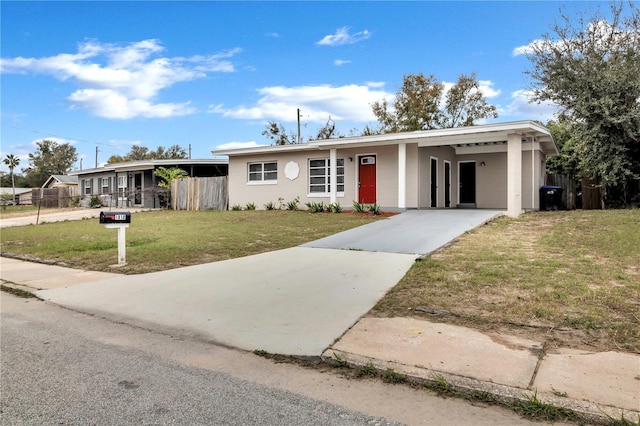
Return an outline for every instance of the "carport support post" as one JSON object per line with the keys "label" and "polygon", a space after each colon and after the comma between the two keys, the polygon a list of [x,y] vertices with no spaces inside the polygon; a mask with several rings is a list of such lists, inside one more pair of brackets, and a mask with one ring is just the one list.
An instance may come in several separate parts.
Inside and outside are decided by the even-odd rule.
{"label": "carport support post", "polygon": [[402,209],[406,207],[406,143],[399,143],[398,146],[398,208],[402,208]]}
{"label": "carport support post", "polygon": [[521,134],[513,133],[507,135],[507,215],[511,217],[518,217],[522,212],[522,149]]}

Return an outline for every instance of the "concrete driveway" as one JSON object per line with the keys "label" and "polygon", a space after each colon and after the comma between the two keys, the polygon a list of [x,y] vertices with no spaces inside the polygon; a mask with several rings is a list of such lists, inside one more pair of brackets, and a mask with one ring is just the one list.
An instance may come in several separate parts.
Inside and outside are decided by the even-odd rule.
{"label": "concrete driveway", "polygon": [[363,226],[349,230],[318,240],[303,245],[303,247],[326,248],[349,250],[360,250],[376,252],[399,253],[423,255],[438,249],[467,231],[483,224],[490,220],[503,214],[503,211],[493,210],[465,209],[450,209],[446,210],[410,210],[398,215]]}
{"label": "concrete driveway", "polygon": [[316,357],[354,324],[391,288],[401,279],[414,262],[417,254],[424,254],[446,243],[460,234],[485,222],[498,213],[486,211],[411,211],[299,247],[231,260],[141,275],[120,276],[68,287],[36,292],[39,297],[69,308],[152,329],[179,335],[190,335],[229,346],[249,350],[261,349],[273,353]]}

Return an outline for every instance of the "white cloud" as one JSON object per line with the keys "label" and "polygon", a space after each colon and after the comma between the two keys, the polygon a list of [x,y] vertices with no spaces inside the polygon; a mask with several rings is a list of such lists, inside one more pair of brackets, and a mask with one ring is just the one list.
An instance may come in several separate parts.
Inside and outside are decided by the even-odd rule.
{"label": "white cloud", "polygon": [[342,65],[351,63],[353,61],[349,60],[345,60],[338,59],[334,60],[334,65],[338,66],[342,66]]}
{"label": "white cloud", "polygon": [[281,86],[266,87],[258,90],[261,96],[255,105],[224,108],[223,104],[209,106],[209,112],[221,114],[225,117],[240,119],[259,120],[273,120],[281,122],[297,122],[296,109],[300,108],[305,121],[324,124],[329,116],[336,120],[343,120],[365,122],[375,120],[371,108],[371,103],[394,95],[382,90],[383,85],[379,83],[371,83],[363,85],[354,84],[342,86],[322,85],[289,87]]}
{"label": "white cloud", "polygon": [[316,44],[319,45],[336,46],[349,44],[353,44],[370,38],[371,34],[368,30],[361,31],[353,34],[349,34],[349,27],[343,27],[338,29],[337,29],[335,34],[327,35],[317,42]]}
{"label": "white cloud", "polygon": [[513,56],[532,54],[540,50],[548,50],[552,47],[556,47],[565,50],[578,50],[581,44],[580,40],[586,39],[600,41],[596,45],[601,48],[607,49],[611,48],[608,40],[613,40],[614,47],[618,42],[627,43],[629,36],[636,40],[640,38],[640,34],[621,31],[610,23],[603,20],[594,22],[590,22],[584,31],[580,35],[579,39],[551,40],[536,39],[528,44],[514,48],[513,52]]}
{"label": "white cloud", "polygon": [[163,90],[177,83],[203,78],[209,72],[234,72],[235,68],[230,59],[242,51],[237,48],[210,55],[197,55],[190,57],[179,57],[171,58],[160,56],[164,48],[158,40],[149,39],[124,45],[105,44],[90,40],[80,44],[76,53],[62,53],[54,56],[39,58],[25,58],[21,57],[2,59],[0,63],[0,73],[36,73],[52,75],[62,81],[71,81],[81,87],[67,98],[74,106],[87,109],[93,114],[101,117],[115,119],[128,119],[136,117],[166,117],[190,114],[196,110],[187,103],[153,103],[154,98]]}
{"label": "white cloud", "polygon": [[156,118],[165,118],[175,116],[181,116],[193,113],[195,109],[189,106],[189,102],[179,104],[173,103],[162,103],[154,104],[145,99],[135,98],[129,98],[121,94],[114,90],[102,89],[104,90],[89,89],[77,90],[66,99],[71,103],[79,107],[88,109],[94,114],[103,118],[116,119],[130,119],[135,117]]}
{"label": "white cloud", "polygon": [[517,90],[511,94],[511,102],[505,107],[499,107],[498,112],[500,117],[508,117],[509,120],[526,119],[538,120],[544,123],[553,118],[558,109],[556,105],[550,102],[537,103],[531,101],[532,97],[532,92],[525,90]]}
{"label": "white cloud", "polygon": [[245,148],[250,148],[262,146],[267,146],[267,144],[259,144],[253,140],[248,142],[231,142],[217,145],[212,149],[215,150],[240,149]]}

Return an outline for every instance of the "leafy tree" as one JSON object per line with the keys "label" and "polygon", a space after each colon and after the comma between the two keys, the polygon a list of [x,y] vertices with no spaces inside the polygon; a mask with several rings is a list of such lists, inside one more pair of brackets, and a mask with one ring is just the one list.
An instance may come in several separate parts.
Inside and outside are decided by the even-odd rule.
{"label": "leafy tree", "polygon": [[436,79],[433,75],[426,76],[420,74],[408,74],[403,77],[403,83],[390,106],[386,99],[372,103],[372,110],[380,124],[379,133],[389,133],[474,125],[477,120],[497,117],[497,111],[496,107],[487,103],[481,91],[475,72],[468,76],[460,75],[458,80],[446,94],[444,84]]}
{"label": "leafy tree", "polygon": [[576,147],[576,142],[573,136],[573,132],[571,123],[565,116],[560,116],[558,121],[549,121],[545,126],[550,130],[559,149],[560,155],[546,158],[546,169],[547,173],[556,174],[562,174],[577,177],[580,173],[580,159]]}
{"label": "leafy tree", "polygon": [[444,85],[438,81],[433,75],[425,76],[421,73],[416,75],[408,74],[403,77],[403,83],[401,88],[397,93],[390,109],[386,99],[372,103],[372,110],[379,122],[382,133],[390,133],[439,128],[442,120],[442,112],[439,105],[444,91]]}
{"label": "leafy tree", "polygon": [[64,174],[68,172],[73,164],[77,161],[77,152],[75,147],[68,143],[59,143],[53,140],[45,139],[36,143],[38,148],[36,152],[28,154],[29,166],[23,170],[26,178],[31,187],[39,187],[53,174]]}
{"label": "leafy tree", "polygon": [[171,206],[171,193],[170,191],[172,182],[176,179],[180,179],[188,176],[188,173],[184,170],[177,167],[167,168],[163,167],[159,167],[154,170],[154,174],[162,179],[162,181],[158,183],[158,187],[164,188],[168,190],[168,205]]}
{"label": "leafy tree", "polygon": [[493,105],[488,104],[483,96],[475,72],[468,76],[460,75],[457,82],[446,94],[445,113],[443,118],[442,127],[447,128],[470,126],[474,125],[475,120],[486,118],[497,118],[497,108]]}
{"label": "leafy tree", "polygon": [[274,145],[281,145],[296,144],[296,136],[292,133],[287,134],[285,129],[283,125],[278,123],[274,121],[269,121],[265,129],[262,133],[262,135],[272,140]]}
{"label": "leafy tree", "polygon": [[589,20],[582,15],[575,23],[566,15],[552,27],[553,35],[546,34],[530,45],[532,51],[527,55],[533,66],[528,73],[532,79],[534,99],[538,101],[553,101],[570,121],[576,153],[580,156],[580,168],[600,180],[606,191],[620,189],[625,203],[634,195],[628,193],[628,187],[638,190],[640,177],[640,10],[630,1],[628,14],[624,3],[611,3],[611,18],[608,22],[598,10]]}
{"label": "leafy tree", "polygon": [[140,145],[133,145],[130,151],[124,156],[113,155],[108,159],[107,164],[117,163],[121,162],[138,161],[156,159],[184,159],[188,158],[186,150],[175,143],[166,150],[164,146],[160,146],[155,150],[150,151],[147,147]]}
{"label": "leafy tree", "polygon": [[341,133],[336,130],[336,126],[335,121],[331,119],[331,116],[329,116],[325,126],[324,126],[318,130],[317,134],[315,139],[326,139],[343,137]]}
{"label": "leafy tree", "polygon": [[3,163],[8,167],[10,171],[12,188],[13,196],[13,200],[15,200],[15,184],[14,169],[18,166],[20,162],[19,158],[12,154],[9,154],[4,158]]}

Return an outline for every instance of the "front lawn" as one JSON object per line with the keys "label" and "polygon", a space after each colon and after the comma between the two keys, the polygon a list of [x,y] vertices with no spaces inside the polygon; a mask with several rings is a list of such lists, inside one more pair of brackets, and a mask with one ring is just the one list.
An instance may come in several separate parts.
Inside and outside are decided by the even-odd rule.
{"label": "front lawn", "polygon": [[386,295],[370,313],[376,316],[408,316],[462,325],[480,329],[521,335],[555,346],[566,346],[586,349],[640,352],[640,210],[608,210],[604,211],[576,211],[528,213],[517,219],[501,218],[462,236],[449,247],[415,264],[399,284]]}
{"label": "front lawn", "polygon": [[109,266],[117,263],[117,230],[107,229],[95,219],[50,223],[2,229],[0,249],[4,252],[29,255],[34,257],[61,262],[71,267],[89,270],[119,272],[130,274],[151,272],[228,259],[292,247],[379,219],[380,217],[322,213],[314,214],[303,211],[177,211],[164,210],[132,214],[132,223],[126,231],[126,266],[114,269]]}

